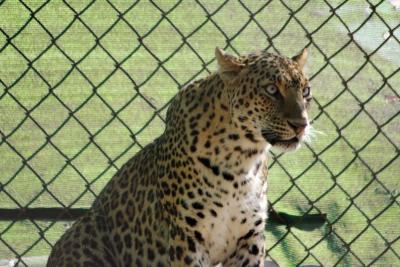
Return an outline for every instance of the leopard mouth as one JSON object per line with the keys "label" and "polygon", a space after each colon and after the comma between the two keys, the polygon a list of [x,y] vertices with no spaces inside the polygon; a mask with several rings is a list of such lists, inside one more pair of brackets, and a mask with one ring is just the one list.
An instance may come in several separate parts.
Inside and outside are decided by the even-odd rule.
{"label": "leopard mouth", "polygon": [[299,144],[300,140],[296,135],[295,137],[288,139],[282,139],[275,133],[263,133],[263,136],[266,141],[273,146],[279,146],[288,147]]}

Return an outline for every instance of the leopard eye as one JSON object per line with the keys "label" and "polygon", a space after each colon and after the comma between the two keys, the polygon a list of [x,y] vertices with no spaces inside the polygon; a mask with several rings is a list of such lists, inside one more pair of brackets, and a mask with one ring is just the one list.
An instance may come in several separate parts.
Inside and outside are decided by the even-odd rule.
{"label": "leopard eye", "polygon": [[306,98],[310,97],[311,91],[311,90],[310,86],[308,86],[304,88],[303,91],[303,97]]}
{"label": "leopard eye", "polygon": [[268,94],[270,94],[272,96],[276,95],[278,93],[278,89],[277,86],[273,85],[274,84],[270,84],[265,87],[265,88]]}

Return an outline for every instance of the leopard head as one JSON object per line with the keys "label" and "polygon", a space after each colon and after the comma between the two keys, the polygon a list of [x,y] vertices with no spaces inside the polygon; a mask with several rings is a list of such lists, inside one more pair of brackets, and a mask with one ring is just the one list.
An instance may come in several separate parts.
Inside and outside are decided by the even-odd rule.
{"label": "leopard head", "polygon": [[291,58],[269,53],[265,51],[254,53],[239,57],[232,56],[217,47],[216,56],[219,67],[219,74],[224,83],[224,91],[228,95],[231,115],[233,123],[238,127],[252,134],[257,139],[265,141],[274,147],[280,148],[284,150],[291,150],[296,149],[308,134],[310,127],[308,111],[312,97],[309,82],[303,71],[307,58],[307,50],[305,49],[297,55]]}

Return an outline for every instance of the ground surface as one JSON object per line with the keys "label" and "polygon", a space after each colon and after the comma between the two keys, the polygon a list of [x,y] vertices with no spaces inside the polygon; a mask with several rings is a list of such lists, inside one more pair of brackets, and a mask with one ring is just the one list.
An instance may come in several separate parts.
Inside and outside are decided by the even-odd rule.
{"label": "ground surface", "polygon": [[[322,133],[316,135],[314,141],[292,154],[271,156],[271,168],[269,180],[269,198],[276,210],[298,215],[306,213],[327,213],[330,224],[318,228],[306,222],[295,228],[290,229],[270,223],[266,229],[268,256],[282,266],[293,266],[299,263],[347,266],[358,266],[373,263],[379,266],[398,266],[400,262],[400,228],[396,225],[400,218],[400,162],[399,158],[400,136],[399,100],[400,86],[399,62],[400,44],[399,13],[386,1],[376,8],[377,15],[372,13],[365,1],[349,1],[338,8],[340,1],[330,1],[333,7],[338,7],[333,14],[325,1],[311,1],[290,19],[288,7],[295,10],[301,6],[300,1],[217,1],[183,1],[176,4],[170,1],[157,1],[158,8],[150,2],[141,1],[129,9],[132,1],[120,2],[113,7],[105,1],[68,1],[70,7],[61,1],[53,1],[41,7],[41,1],[27,1],[26,7],[16,1],[4,1],[0,6],[0,128],[3,139],[0,143],[0,182],[3,186],[0,195],[0,208],[31,207],[88,207],[119,166],[162,132],[166,106],[173,95],[186,83],[215,69],[215,62],[211,62],[215,46],[226,47],[228,51],[243,53],[262,48],[292,56],[309,43],[303,27],[311,34],[310,58],[307,71],[312,80],[313,93],[316,100],[311,113],[314,127]],[[23,221],[19,222],[0,222],[0,259],[13,258],[18,254],[25,256],[48,255],[51,244],[57,240],[68,224],[63,222]],[[41,10],[30,20],[28,8]],[[352,42],[347,33],[359,29]],[[368,63],[363,51],[373,53]],[[120,18],[115,9],[125,13]],[[388,27],[392,28],[394,37],[390,35]]]}

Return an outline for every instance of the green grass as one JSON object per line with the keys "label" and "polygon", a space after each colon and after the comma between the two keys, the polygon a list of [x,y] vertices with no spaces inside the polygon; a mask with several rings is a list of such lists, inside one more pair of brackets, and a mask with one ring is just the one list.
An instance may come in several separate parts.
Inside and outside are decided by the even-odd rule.
{"label": "green grass", "polygon": [[[238,1],[230,1],[207,21],[204,10],[196,2],[184,1],[166,16],[177,27],[190,46],[182,43],[182,37],[169,23],[153,5],[145,0],[140,2],[123,16],[141,36],[145,36],[141,45],[132,29],[121,20],[110,30],[118,15],[104,0],[95,2],[65,31],[74,18],[74,13],[61,1],[52,1],[41,9],[35,16],[56,39],[56,44],[78,66],[73,68],[70,60],[53,45],[48,35],[34,19],[11,41],[33,64],[35,71],[27,66],[27,61],[10,45],[6,45],[6,36],[0,35],[0,95],[0,131],[7,138],[0,145],[0,181],[4,186],[0,194],[0,208],[31,207],[56,207],[61,205],[41,185],[47,183],[47,188],[62,204],[88,208],[95,197],[85,190],[87,182],[94,193],[98,193],[121,165],[144,145],[150,142],[162,132],[164,126],[159,116],[165,117],[165,106],[181,86],[216,69],[214,61],[203,71],[202,60],[208,64],[213,58],[215,46],[227,46],[226,36],[231,39],[227,50],[232,52],[232,47],[241,54],[269,46],[263,31],[272,37],[274,46],[281,53],[291,57],[308,43],[304,32],[293,18],[279,34],[289,16],[287,9],[278,1],[274,1],[255,16],[262,30],[252,21],[241,31],[249,19],[249,14]],[[384,85],[381,76],[370,63],[357,72],[366,60],[356,44],[351,43],[333,58],[328,66],[319,72],[326,62],[319,49],[329,57],[349,41],[346,29],[338,18],[334,17],[312,36],[315,44],[310,46],[310,57],[307,72],[312,79],[313,94],[318,104],[312,105],[313,126],[324,134],[317,135],[311,144],[279,158],[272,166],[269,178],[269,198],[276,210],[301,215],[308,211],[327,213],[333,232],[325,225],[316,229],[290,229],[271,223],[266,232],[269,256],[283,266],[293,266],[299,263],[347,266],[357,266],[370,263],[388,247],[383,238],[390,242],[399,238],[400,231],[395,222],[399,220],[400,161],[397,157],[400,144],[399,102],[387,102],[388,97],[395,96],[390,86],[399,94],[400,83],[399,74],[393,75]],[[15,257],[15,253],[32,256],[49,254],[50,245],[37,234],[42,230],[47,241],[53,244],[65,229],[64,223],[18,221],[0,223],[0,259]],[[5,1],[0,6],[0,27],[9,37],[14,36],[29,18],[29,11],[16,1]],[[374,15],[354,37],[360,47],[369,53],[380,44],[388,28]],[[384,76],[388,76],[398,69],[399,44],[393,37],[370,58]],[[307,4],[295,17],[312,33],[331,13],[323,1]],[[349,1],[336,12],[351,30],[355,30],[367,18],[364,1]],[[396,241],[374,264],[381,266],[399,265],[400,241]],[[400,15],[393,10],[387,1],[376,9],[392,28],[398,23]],[[221,6],[222,1],[203,1],[207,12],[212,13]],[[263,5],[263,1],[244,1],[250,11],[255,12]],[[78,13],[88,4],[83,1],[68,1]],[[175,4],[171,1],[159,1],[159,5],[165,12]],[[116,0],[116,6],[122,13],[130,4]],[[355,118],[361,107],[353,94],[362,102],[375,95]],[[117,62],[122,62],[121,69],[115,69],[114,62],[103,49],[107,50]],[[26,1],[33,10],[41,6],[40,1]],[[292,9],[300,7],[300,1],[286,1]],[[345,87],[335,68],[347,82],[347,90],[340,94]],[[84,24],[100,38],[99,44]],[[398,29],[393,34],[399,39],[400,33]],[[118,119],[113,119],[112,112],[118,113]],[[201,60],[193,53],[192,48],[201,56]],[[27,165],[23,165],[21,156],[26,159]],[[52,138],[47,142],[44,132]],[[30,118],[26,119],[26,111],[30,111]],[[350,253],[344,243],[350,243]],[[332,1],[334,7],[341,1]],[[225,37],[214,23],[224,31]],[[158,61],[164,62],[159,69]]]}

